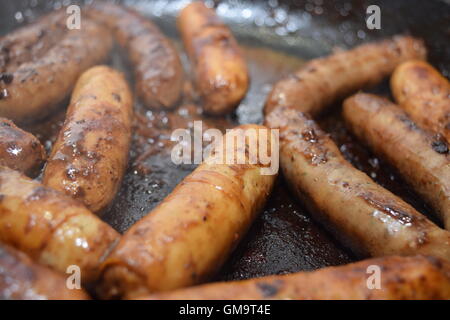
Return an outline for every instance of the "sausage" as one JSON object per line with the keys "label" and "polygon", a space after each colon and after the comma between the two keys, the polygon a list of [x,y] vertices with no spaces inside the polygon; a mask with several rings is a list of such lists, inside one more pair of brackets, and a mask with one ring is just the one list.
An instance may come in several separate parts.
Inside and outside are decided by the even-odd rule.
{"label": "sausage", "polygon": [[374,182],[364,173],[356,169],[346,161],[336,145],[327,134],[323,132],[313,120],[306,114],[292,108],[277,108],[265,119],[270,128],[280,128],[280,164],[284,175],[293,192],[308,206],[313,217],[323,224],[347,247],[351,248],[357,254],[363,256],[407,255],[421,254],[435,256],[450,261],[450,232],[439,228],[407,203]]}
{"label": "sausage", "polygon": [[399,104],[409,115],[414,122],[423,127],[443,135],[450,144],[450,82],[429,64],[423,61],[413,60],[402,64],[396,68],[391,78],[391,89],[395,99]]}
{"label": "sausage", "polygon": [[158,109],[166,109],[174,107],[181,97],[184,81],[184,73],[180,58],[176,49],[170,40],[147,18],[132,9],[105,2],[96,2],[86,8],[86,13],[98,21],[103,23],[113,30],[118,43],[126,52],[134,70],[134,76],[137,95],[147,108]]}
{"label": "sausage", "polygon": [[12,74],[12,80],[7,83],[0,81],[0,116],[19,122],[32,121],[45,117],[52,111],[52,107],[63,101],[68,96],[82,72],[105,59],[112,45],[112,38],[106,29],[87,19],[83,19],[82,26],[80,30],[69,30],[66,35],[54,46],[47,51],[41,58],[23,63]]}
{"label": "sausage", "polygon": [[83,289],[69,289],[66,284],[66,277],[52,270],[34,263],[30,258],[23,253],[5,245],[0,245],[0,300],[86,300],[90,298]]}
{"label": "sausage", "polygon": [[37,138],[31,134],[20,129],[11,121],[0,117],[0,165],[22,172],[28,175],[33,175],[37,173],[46,157],[45,149]]}
{"label": "sausage", "polygon": [[0,38],[0,79],[5,80],[7,82],[11,80],[12,74],[21,64],[41,57],[53,46],[58,43],[67,32],[66,21],[67,18],[63,10],[59,10],[41,17],[36,21],[25,26],[21,27],[6,35]]}
{"label": "sausage", "polygon": [[314,116],[324,111],[331,103],[352,93],[362,88],[375,85],[392,72],[397,65],[409,59],[424,59],[426,55],[426,50],[422,41],[408,36],[397,36],[390,39],[375,43],[364,44],[348,51],[340,51],[327,57],[315,59],[309,62],[294,73],[276,83],[268,97],[265,107],[265,113],[269,114],[275,107],[281,106],[294,108],[300,111],[309,113]]}
{"label": "sausage", "polygon": [[[106,298],[117,297],[134,297],[156,291],[168,290],[196,284],[207,279],[217,271],[246,232],[262,207],[273,185],[276,175],[261,175],[262,164],[249,164],[247,152],[250,148],[248,139],[245,148],[245,164],[216,164],[208,159],[180,183],[170,195],[155,209],[129,229],[103,265],[103,275],[99,295]],[[263,131],[268,132],[265,127],[255,125],[239,126],[244,135],[253,129],[260,138]],[[276,142],[274,138],[267,146],[274,148]],[[225,144],[225,150],[233,150],[231,144]],[[226,134],[233,134],[240,131],[235,130]]]}
{"label": "sausage", "polygon": [[81,203],[24,176],[18,172],[5,167],[0,167],[0,241],[14,247],[30,256],[34,261],[58,271],[65,273],[69,265],[75,265],[80,268],[82,283],[88,283],[93,281],[98,277],[99,266],[119,237],[118,233],[84,207]]}
{"label": "sausage", "polygon": [[450,156],[447,143],[422,130],[413,123],[403,110],[386,99],[368,94],[358,94],[344,101],[344,117],[347,123],[357,137],[365,142],[376,152],[397,168],[402,175],[415,189],[431,205],[441,218],[447,230],[450,230]]}
{"label": "sausage", "polygon": [[249,76],[246,62],[236,40],[230,30],[217,16],[213,9],[208,8],[201,2],[193,2],[184,8],[179,15],[177,22],[183,41],[194,71],[197,88],[203,101],[203,108],[206,113],[218,115],[232,112],[246,94],[249,86]]}
{"label": "sausage", "polygon": [[114,198],[119,188],[126,169],[131,140],[131,131],[133,111],[132,95],[124,76],[120,73],[106,66],[98,66],[88,70],[79,78],[72,95],[65,122],[54,145],[44,172],[43,184],[81,201],[92,211],[98,213],[105,210]]}
{"label": "sausage", "polygon": [[[223,282],[210,284],[143,297],[139,299],[172,300],[288,300],[424,300],[428,299],[435,300],[441,299],[446,300],[450,298],[450,263],[433,257],[418,256],[410,257],[391,256],[366,260],[342,266],[324,268],[313,272],[300,272],[288,275],[270,276],[242,281]],[[380,268],[380,276],[379,289],[375,288],[376,282],[368,278],[373,275],[373,266]]]}

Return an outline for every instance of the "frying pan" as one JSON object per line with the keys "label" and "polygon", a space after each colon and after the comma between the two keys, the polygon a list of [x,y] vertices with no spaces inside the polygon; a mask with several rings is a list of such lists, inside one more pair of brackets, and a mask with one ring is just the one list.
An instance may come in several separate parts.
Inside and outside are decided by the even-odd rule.
{"label": "frying pan", "polygon": [[[136,108],[138,115],[130,158],[130,164],[121,189],[114,203],[102,218],[120,232],[124,232],[159,203],[194,167],[186,165],[178,166],[172,164],[165,143],[171,130],[177,127],[188,125],[196,116],[219,128],[230,127],[238,123],[262,122],[262,107],[271,84],[309,59],[327,54],[336,47],[349,48],[361,43],[387,37],[400,33],[408,33],[424,39],[429,51],[429,61],[446,76],[450,77],[450,5],[448,1],[399,0],[393,1],[358,0],[348,1],[303,0],[291,1],[272,0],[266,1],[229,0],[225,1],[206,1],[208,5],[215,6],[219,15],[232,29],[243,47],[250,68],[252,83],[249,93],[234,115],[224,119],[205,118],[197,114],[198,106],[188,100],[172,113],[148,111],[137,103]],[[326,230],[312,220],[310,214],[289,192],[281,176],[266,207],[221,271],[217,275],[215,280],[230,280],[316,269],[327,266],[343,264],[363,258],[355,256],[331,237]],[[340,102],[330,112],[318,120],[321,126],[332,135],[347,159],[356,167],[370,175],[375,181],[393,192],[433,219],[434,214],[399,176],[395,170],[373,154],[347,131],[340,116]],[[0,34],[4,34],[50,10],[71,4],[80,4],[84,1],[0,0]],[[134,7],[155,21],[179,46],[182,51],[175,25],[176,14],[190,1],[182,0],[163,0],[143,1],[122,1],[127,5]],[[49,150],[64,119],[64,107],[47,120],[34,125],[29,125],[26,129],[37,135]],[[381,10],[381,30],[369,30],[366,25],[366,8],[370,5],[378,5]],[[116,51],[109,62],[115,67],[124,71],[132,81],[126,61]],[[383,95],[390,95],[387,84],[383,83],[372,90]],[[186,69],[189,75],[189,66],[183,54]]]}

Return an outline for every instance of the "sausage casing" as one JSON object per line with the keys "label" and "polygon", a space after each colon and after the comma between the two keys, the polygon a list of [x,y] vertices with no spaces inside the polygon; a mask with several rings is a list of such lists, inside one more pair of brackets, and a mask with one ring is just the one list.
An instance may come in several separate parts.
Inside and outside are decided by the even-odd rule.
{"label": "sausage casing", "polygon": [[[87,19],[83,19],[82,26],[79,30],[69,30],[61,40],[38,59],[21,64],[12,74],[12,80],[7,83],[0,81],[0,116],[16,121],[34,121],[44,117],[53,111],[52,107],[63,101],[70,93],[82,72],[105,59],[112,45],[112,38],[107,29]],[[67,28],[65,24],[60,28]]]}
{"label": "sausage casing", "polygon": [[[336,267],[330,267],[311,272],[300,272],[295,274],[279,276],[271,276],[243,281],[237,281],[208,284],[191,288],[177,290],[172,292],[155,294],[141,299],[173,300],[265,300],[269,299],[320,300],[427,300],[450,299],[450,263],[431,257],[418,256],[412,257],[393,257],[376,258]],[[380,278],[379,289],[367,278],[372,275],[374,266],[380,268]],[[368,283],[375,286],[370,288]]]}
{"label": "sausage casing", "polygon": [[48,186],[83,202],[92,212],[102,212],[113,200],[119,188],[127,166],[128,155],[130,147],[133,106],[132,94],[122,74],[106,66],[97,66],[86,71],[79,79],[73,92],[70,105],[67,112],[66,120],[54,145],[44,172],[43,183]]}
{"label": "sausage casing", "polygon": [[422,254],[434,256],[450,261],[450,232],[441,229],[430,221],[411,206],[370,179],[367,175],[353,167],[343,156],[334,142],[318,126],[308,115],[297,110],[288,108],[277,108],[265,119],[270,128],[280,128],[280,163],[283,173],[294,193],[310,208],[314,218],[325,225],[330,231],[348,247],[353,249],[356,253],[364,256],[407,255]]}
{"label": "sausage casing", "polygon": [[180,58],[176,49],[170,40],[147,18],[132,9],[123,7],[112,3],[96,2],[86,8],[86,12],[94,19],[103,23],[112,29],[119,44],[127,53],[134,70],[137,95],[146,107],[160,109],[173,107],[181,98],[184,80],[184,73]]}
{"label": "sausage casing", "polygon": [[[104,264],[103,283],[100,294],[104,297],[133,297],[151,292],[168,290],[191,285],[205,280],[216,272],[245,233],[264,204],[273,185],[276,175],[261,175],[262,164],[214,164],[207,160],[177,186],[173,192],[155,209],[129,229]],[[247,132],[253,128],[259,136],[263,130],[267,132],[265,127],[254,125],[237,127]],[[269,152],[273,148],[275,143],[268,133]],[[226,148],[231,148],[228,144],[224,144]],[[248,144],[244,149],[248,151]]]}
{"label": "sausage casing", "polygon": [[81,279],[85,283],[95,280],[98,274],[100,264],[115,242],[119,237],[118,233],[85,208],[81,203],[42,185],[38,182],[27,178],[16,171],[0,166],[0,241],[28,254],[33,260],[61,272],[65,273],[68,266],[75,265],[81,269]]}
{"label": "sausage casing", "polygon": [[21,64],[41,57],[53,46],[60,41],[67,32],[65,14],[62,10],[58,10],[42,17],[32,23],[17,29],[0,38],[0,78],[6,79],[12,76],[12,72],[18,68]]}
{"label": "sausage casing", "polygon": [[397,65],[409,59],[425,59],[426,49],[421,41],[408,36],[398,36],[391,39],[376,43],[364,44],[348,51],[341,51],[324,58],[315,59],[309,62],[293,74],[283,79],[276,84],[269,95],[265,108],[266,115],[277,106],[291,107],[314,116],[320,113],[333,102],[365,87],[375,85],[392,72]]}
{"label": "sausage casing", "polygon": [[450,142],[450,82],[428,63],[418,60],[406,62],[397,67],[391,78],[391,89],[396,100],[403,109],[407,112],[414,122],[428,129],[443,135],[449,144]]}
{"label": "sausage casing", "polygon": [[20,129],[11,121],[4,118],[0,118],[0,165],[22,172],[28,175],[36,174],[46,157],[45,149],[37,138],[31,134]]}
{"label": "sausage casing", "polygon": [[447,230],[450,230],[450,154],[446,142],[439,139],[417,127],[401,109],[386,99],[368,94],[358,94],[345,100],[344,105],[344,118],[357,137],[364,141],[376,152],[397,168],[404,178],[413,186],[416,191],[428,201],[440,216]]}
{"label": "sausage casing", "polygon": [[217,16],[213,9],[208,8],[201,2],[193,2],[184,8],[179,15],[177,23],[183,39],[184,44],[193,67],[196,79],[197,88],[202,98],[205,112],[216,115],[230,113],[244,97],[248,90],[249,78],[247,66],[238,44],[230,30]]}
{"label": "sausage casing", "polygon": [[82,289],[69,289],[66,284],[66,277],[52,270],[34,263],[28,256],[8,246],[0,245],[0,300],[85,300],[90,298]]}

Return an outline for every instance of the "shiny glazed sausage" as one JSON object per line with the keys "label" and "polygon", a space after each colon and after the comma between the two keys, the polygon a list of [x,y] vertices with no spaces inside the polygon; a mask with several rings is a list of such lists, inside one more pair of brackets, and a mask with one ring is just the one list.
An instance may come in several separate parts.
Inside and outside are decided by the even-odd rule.
{"label": "shiny glazed sausage", "polygon": [[[278,299],[301,300],[410,300],[441,299],[446,300],[450,298],[450,264],[437,258],[421,256],[407,257],[387,257],[370,259],[342,266],[325,268],[311,272],[301,272],[289,275],[271,276],[243,281],[237,281],[207,284],[201,286],[177,290],[172,292],[156,294],[139,299],[174,300],[272,300]],[[375,285],[367,278],[374,273],[370,267],[380,267],[380,288],[370,288],[368,284]]]}
{"label": "shiny glazed sausage", "polygon": [[399,104],[409,115],[414,122],[423,127],[443,135],[449,144],[450,142],[450,82],[428,63],[418,60],[412,60],[404,63],[397,67],[391,78],[391,89],[396,100]]}
{"label": "shiny glazed sausage", "polygon": [[345,100],[344,105],[344,118],[356,136],[365,142],[378,154],[390,162],[426,201],[431,205],[441,218],[447,230],[450,230],[450,158],[449,149],[446,142],[421,129],[411,121],[404,111],[386,99],[368,94],[358,94]]}
{"label": "shiny glazed sausage", "polygon": [[130,146],[133,109],[133,100],[131,92],[123,75],[108,66],[97,66],[83,73],[78,81],[72,94],[71,102],[67,112],[66,120],[54,145],[44,172],[43,184],[81,201],[93,212],[100,213],[109,205],[114,198],[119,188],[127,166],[128,156]]}
{"label": "shiny glazed sausage", "polygon": [[246,94],[249,86],[249,75],[245,60],[236,40],[230,30],[217,16],[213,9],[208,8],[201,2],[193,2],[184,8],[179,15],[177,23],[186,49],[194,70],[196,84],[203,102],[204,111],[209,114],[218,115],[229,113],[233,111]]}
{"label": "shiny glazed sausage", "polygon": [[90,298],[82,289],[68,289],[66,282],[67,277],[52,270],[34,263],[30,258],[23,253],[14,249],[11,247],[0,244],[0,300],[85,300]]}
{"label": "shiny glazed sausage", "polygon": [[17,170],[31,176],[36,174],[46,157],[45,149],[37,138],[31,134],[19,128],[11,121],[4,118],[0,118],[0,165],[8,167],[12,169]]}
{"label": "shiny glazed sausage", "polygon": [[294,193],[310,208],[314,217],[348,247],[361,256],[409,255],[422,254],[434,256],[450,261],[450,232],[441,229],[401,199],[374,182],[364,173],[353,167],[343,156],[336,145],[326,133],[307,115],[297,110],[289,108],[277,108],[265,119],[268,127],[280,129],[280,164],[285,177]]}
{"label": "shiny glazed sausage", "polygon": [[308,113],[314,116],[322,112],[333,102],[365,87],[375,85],[392,72],[396,66],[405,61],[412,59],[424,59],[426,55],[426,50],[422,41],[408,36],[397,36],[381,42],[364,44],[347,51],[340,51],[327,57],[312,60],[291,75],[280,81],[276,84],[269,95],[265,108],[266,115],[276,107],[291,107],[300,111]]}
{"label": "shiny glazed sausage", "polygon": [[74,265],[80,267],[82,283],[93,282],[98,277],[99,266],[119,237],[118,233],[84,207],[81,203],[24,176],[18,172],[5,167],[0,167],[0,241],[24,252],[35,261],[58,271],[65,273],[69,266]]}
{"label": "shiny glazed sausage", "polygon": [[174,107],[181,98],[184,80],[184,73],[180,58],[176,49],[170,40],[149,19],[132,9],[123,7],[112,3],[100,2],[95,2],[86,8],[86,13],[98,21],[105,24],[113,31],[120,46],[125,49],[134,71],[137,95],[146,107],[154,109],[166,109]]}
{"label": "shiny glazed sausage", "polygon": [[[103,266],[103,278],[100,293],[101,297],[133,297],[156,291],[164,291],[196,284],[209,278],[218,270],[247,230],[263,206],[273,185],[276,175],[261,175],[262,163],[249,164],[247,152],[257,144],[248,143],[240,149],[245,152],[246,164],[222,164],[211,162],[209,158],[179,184],[171,194],[155,209],[128,230]],[[252,132],[260,137],[268,129],[255,125],[238,126],[243,134]],[[269,133],[266,141],[270,152],[277,146]],[[233,150],[233,145],[225,143],[225,150]],[[236,128],[226,135],[237,133]]]}
{"label": "shiny glazed sausage", "polygon": [[[78,30],[69,30],[62,39],[48,50],[39,58],[22,63],[11,75],[10,81],[0,83],[0,116],[19,122],[38,120],[50,114],[55,109],[51,108],[61,103],[69,95],[81,73],[87,69],[103,61],[107,56],[112,45],[112,38],[107,30],[98,24],[84,18],[82,28]],[[67,28],[65,24],[61,28]]]}

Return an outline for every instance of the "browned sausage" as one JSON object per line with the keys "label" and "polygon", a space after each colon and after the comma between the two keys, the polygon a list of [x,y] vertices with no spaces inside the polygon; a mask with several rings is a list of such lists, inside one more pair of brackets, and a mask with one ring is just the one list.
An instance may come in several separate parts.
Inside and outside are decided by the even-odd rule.
{"label": "browned sausage", "polygon": [[69,30],[63,38],[46,52],[41,58],[23,63],[12,74],[12,80],[7,83],[0,81],[0,115],[15,121],[33,121],[46,116],[53,110],[52,106],[56,105],[69,95],[74,86],[76,81],[83,71],[105,59],[112,45],[112,39],[108,31],[101,26],[87,19],[83,19],[81,30]]}
{"label": "browned sausage", "polygon": [[203,108],[207,113],[218,115],[232,112],[247,93],[249,82],[249,77],[246,62],[236,40],[230,30],[217,16],[213,9],[208,8],[201,2],[193,2],[182,10],[178,18],[178,26],[195,74],[197,88],[203,101]]}
{"label": "browned sausage", "polygon": [[[245,164],[215,164],[207,160],[179,184],[176,188],[159,206],[129,229],[107,260],[104,264],[103,283],[100,294],[104,297],[133,297],[156,291],[168,290],[196,284],[207,279],[217,271],[246,232],[264,204],[273,185],[276,175],[261,175],[262,164],[249,164],[247,152]],[[244,130],[243,135],[251,130],[257,135],[261,135],[261,130],[268,131],[265,127],[254,125],[237,127]],[[232,146],[225,143],[225,150],[232,150]],[[249,139],[244,151],[249,151]],[[275,147],[268,141],[269,150]],[[235,128],[229,135],[237,132]]]}
{"label": "browned sausage", "polygon": [[403,109],[409,114],[413,121],[423,127],[443,135],[450,144],[450,82],[435,69],[430,65],[424,61],[414,60],[402,64],[396,68],[391,79],[391,89],[396,100]]}
{"label": "browned sausage", "polygon": [[[437,258],[420,256],[410,257],[393,257],[376,258],[342,266],[325,268],[312,272],[301,272],[289,275],[271,276],[243,281],[237,281],[208,284],[196,287],[178,290],[172,292],[156,294],[139,299],[176,300],[266,300],[270,299],[309,300],[427,300],[450,299],[450,264]],[[373,273],[373,266],[380,268],[380,290],[375,287],[376,283],[368,279]]]}
{"label": "browned sausage", "polygon": [[60,41],[67,32],[65,14],[63,10],[58,10],[40,18],[35,22],[17,29],[0,38],[0,79],[7,82],[11,80],[12,74],[21,64],[42,57],[49,49]]}
{"label": "browned sausage", "polygon": [[449,149],[445,140],[439,139],[417,127],[401,109],[386,99],[368,94],[358,94],[344,101],[344,117],[354,133],[362,140],[366,142],[373,150],[394,165],[408,182],[414,187],[416,191],[428,201],[439,215],[448,231],[450,228],[450,158]]}
{"label": "browned sausage", "polygon": [[70,105],[67,112],[66,120],[55,143],[44,172],[43,183],[48,186],[83,202],[91,211],[100,213],[109,205],[114,198],[119,188],[127,166],[128,155],[130,147],[133,106],[132,94],[122,74],[106,66],[97,66],[86,71],[79,79],[73,92]]}
{"label": "browned sausage", "polygon": [[8,246],[0,245],[0,300],[85,300],[90,298],[82,289],[69,289],[66,284],[67,277],[52,270],[34,263],[28,256]]}
{"label": "browned sausage", "polygon": [[323,132],[309,116],[297,110],[288,108],[277,108],[265,119],[271,128],[280,128],[280,162],[283,173],[293,191],[311,210],[313,216],[326,226],[335,236],[358,254],[372,256],[424,254],[438,257],[450,261],[450,232],[442,230],[408,204],[371,180],[366,174],[356,169],[346,161],[336,145],[327,134]]}
{"label": "browned sausage", "polygon": [[0,117],[0,165],[15,169],[28,175],[32,175],[36,174],[46,157],[45,149],[36,137],[31,134],[20,129],[11,121]]}
{"label": "browned sausage", "polygon": [[350,94],[359,89],[376,84],[391,73],[398,64],[410,59],[424,59],[426,55],[426,49],[421,41],[408,36],[398,36],[391,39],[376,43],[365,44],[348,51],[341,51],[326,57],[312,60],[293,74],[279,81],[274,87],[268,98],[265,108],[266,115],[276,107],[285,106],[309,113],[314,116],[320,113],[333,102]]}
{"label": "browned sausage", "polygon": [[16,171],[0,166],[0,241],[24,252],[37,262],[50,267],[65,274],[68,266],[75,265],[80,268],[83,283],[91,282],[97,278],[100,264],[119,237],[118,233],[85,208],[82,204],[52,189],[45,187],[38,182],[27,178]]}
{"label": "browned sausage", "polygon": [[121,46],[126,50],[129,59],[134,69],[137,95],[146,107],[159,109],[162,108],[172,108],[180,99],[184,81],[183,68],[178,53],[171,41],[151,21],[134,10],[110,3],[102,2],[96,2],[86,8],[86,13],[96,20],[106,24],[114,31],[116,38]]}

